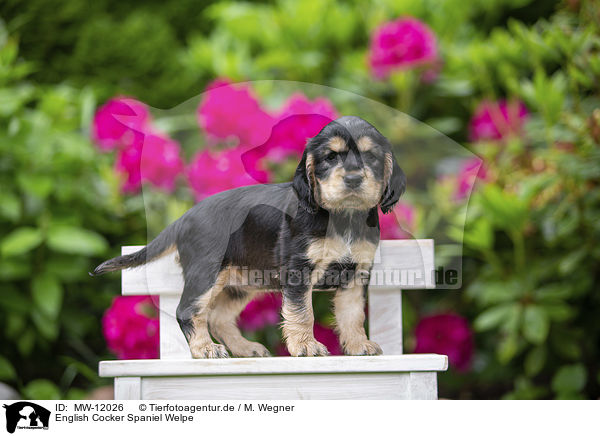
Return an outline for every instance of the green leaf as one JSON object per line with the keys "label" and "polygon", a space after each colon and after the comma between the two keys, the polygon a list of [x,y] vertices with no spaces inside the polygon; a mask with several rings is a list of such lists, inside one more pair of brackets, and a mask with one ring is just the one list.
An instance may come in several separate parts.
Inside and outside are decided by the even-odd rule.
{"label": "green leaf", "polygon": [[528,214],[527,202],[519,198],[515,194],[503,191],[496,185],[492,184],[487,184],[481,191],[480,201],[484,210],[499,228],[520,232],[524,228]]}
{"label": "green leaf", "polygon": [[470,226],[465,230],[463,240],[466,245],[481,250],[489,249],[492,247],[494,240],[493,230],[491,224],[487,219],[481,218],[476,221],[472,226]]}
{"label": "green leaf", "polygon": [[514,391],[502,397],[502,399],[521,399],[530,400],[542,398],[548,395],[548,389],[542,386],[536,386],[526,377],[522,375],[518,375],[515,380],[515,384]]}
{"label": "green leaf", "polygon": [[32,264],[24,262],[17,257],[14,258],[8,258],[4,259],[0,258],[0,280],[7,281],[11,281],[28,278],[30,274]]}
{"label": "green leaf", "polygon": [[37,379],[30,382],[23,388],[23,392],[24,396],[28,399],[35,400],[57,400],[61,398],[60,390],[58,388],[52,381],[44,379]]}
{"label": "green leaf", "polygon": [[500,342],[496,350],[499,361],[503,364],[507,363],[518,353],[519,347],[518,338],[514,335],[511,334],[504,337]]}
{"label": "green leaf", "polygon": [[446,135],[454,133],[460,130],[462,126],[462,122],[460,118],[454,117],[441,117],[427,120],[426,124],[435,129]]}
{"label": "green leaf", "polygon": [[85,390],[77,388],[70,388],[66,395],[66,399],[69,400],[83,400],[87,397],[88,393]]}
{"label": "green leaf", "polygon": [[564,303],[556,303],[554,304],[545,304],[541,306],[551,320],[556,321],[565,321],[573,317],[575,309]]}
{"label": "green leaf", "polygon": [[580,343],[582,342],[580,336],[574,331],[568,330],[564,328],[559,328],[552,332],[554,333],[550,336],[553,349],[561,358],[565,358],[569,360],[576,360],[581,359],[582,351]]}
{"label": "green leaf", "polygon": [[437,94],[443,96],[464,97],[472,94],[474,89],[473,85],[469,79],[464,76],[459,79],[457,78],[442,78],[436,82],[435,86]]}
{"label": "green leaf", "polygon": [[[34,93],[35,89],[32,85],[22,85],[21,86],[3,87],[0,91],[0,115],[5,116],[11,115],[17,112],[27,100],[29,100]],[[3,70],[6,71],[6,68],[3,60]],[[3,48],[6,47],[3,42]]]}
{"label": "green leaf", "polygon": [[512,278],[501,281],[497,281],[492,279],[479,279],[472,282],[466,291],[469,297],[478,301],[483,306],[496,306],[500,303],[514,302],[522,297],[524,287],[520,280]]}
{"label": "green leaf", "polygon": [[585,367],[581,364],[575,364],[573,365],[568,365],[562,366],[554,376],[552,380],[552,389],[556,392],[560,393],[569,392],[578,392],[582,390],[586,384],[587,378]]}
{"label": "green leaf", "polygon": [[7,338],[17,342],[22,331],[23,331],[26,324],[27,323],[25,315],[16,313],[8,313],[6,319],[6,323],[4,332]]}
{"label": "green leaf", "polygon": [[69,255],[58,255],[58,254],[47,260],[46,267],[46,271],[52,274],[63,283],[77,281],[87,276],[87,272],[90,268],[89,259],[82,257],[76,257]]}
{"label": "green leaf", "polygon": [[523,316],[523,309],[522,305],[518,304],[513,304],[509,313],[503,324],[499,327],[504,331],[511,334],[516,334],[519,330]]}
{"label": "green leaf", "polygon": [[525,338],[529,341],[535,344],[541,344],[547,337],[549,329],[549,320],[546,312],[537,306],[527,306],[524,313],[523,332]]}
{"label": "green leaf", "polygon": [[551,302],[563,300],[568,298],[572,296],[573,290],[571,284],[561,283],[554,283],[552,284],[546,285],[535,290],[535,295],[536,301],[547,302]]}
{"label": "green leaf", "polygon": [[0,192],[0,215],[12,222],[17,222],[21,215],[21,202],[18,196],[10,192],[6,191],[7,192]]}
{"label": "green leaf", "polygon": [[519,196],[522,200],[526,201],[530,201],[534,196],[538,194],[552,184],[557,183],[560,179],[558,175],[552,174],[542,173],[538,174],[532,175],[522,181],[519,186]]}
{"label": "green leaf", "polygon": [[525,372],[528,376],[532,377],[538,374],[542,369],[546,361],[547,352],[546,348],[542,346],[537,347],[532,349],[526,356],[524,364]]}
{"label": "green leaf", "polygon": [[42,198],[46,198],[52,191],[54,183],[53,179],[49,176],[38,174],[21,173],[18,177],[19,186],[27,193],[36,197]]}
{"label": "green leaf", "polygon": [[59,281],[52,274],[45,273],[34,277],[32,281],[32,294],[34,302],[41,311],[50,318],[55,319],[59,314],[63,298],[63,289]]}
{"label": "green leaf", "polygon": [[13,366],[8,359],[3,356],[0,355],[0,380],[14,380],[16,377],[16,372]]}
{"label": "green leaf", "polygon": [[31,353],[35,344],[36,335],[34,328],[28,328],[21,336],[17,343],[17,347],[20,353],[24,356],[28,357]]}
{"label": "green leaf", "polygon": [[563,392],[557,393],[555,397],[556,400],[586,400],[585,396],[579,393],[574,392],[570,391],[565,391]]}
{"label": "green leaf", "polygon": [[2,298],[0,298],[0,308],[9,312],[9,313],[26,314],[30,311],[31,304],[30,300],[26,294],[24,295],[22,291],[14,285],[8,284],[3,284],[2,294]]}
{"label": "green leaf", "polygon": [[96,370],[91,368],[84,363],[67,356],[64,356],[60,359],[67,365],[75,369],[77,373],[81,375],[89,380],[93,382],[97,381],[98,375]]}
{"label": "green leaf", "polygon": [[46,314],[40,310],[33,310],[31,314],[31,318],[41,336],[51,342],[55,341],[58,336],[59,332],[58,320],[51,318]]}
{"label": "green leaf", "polygon": [[101,254],[107,249],[108,245],[105,239],[97,233],[92,231],[76,227],[62,225],[51,227],[48,233],[48,246],[56,251],[72,254],[89,255],[96,255]]}
{"label": "green leaf", "polygon": [[474,321],[474,328],[478,331],[485,331],[498,326],[510,317],[514,309],[515,304],[511,303],[493,307],[482,312]]}
{"label": "green leaf", "polygon": [[3,239],[0,248],[2,256],[13,256],[25,253],[37,247],[43,241],[43,236],[40,229],[29,227],[20,227],[9,234]]}
{"label": "green leaf", "polygon": [[559,263],[558,270],[562,276],[566,276],[572,273],[575,269],[588,254],[588,251],[586,247],[583,247],[575,251],[565,254]]}

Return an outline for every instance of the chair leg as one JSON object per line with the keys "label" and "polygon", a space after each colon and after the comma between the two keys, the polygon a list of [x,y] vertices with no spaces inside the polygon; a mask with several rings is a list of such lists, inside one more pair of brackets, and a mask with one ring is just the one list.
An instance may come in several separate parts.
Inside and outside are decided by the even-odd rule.
{"label": "chair leg", "polygon": [[409,398],[417,400],[438,400],[437,389],[437,372],[411,372],[409,380]]}
{"label": "chair leg", "polygon": [[114,396],[115,400],[141,400],[141,377],[116,377],[114,383]]}
{"label": "chair leg", "polygon": [[400,290],[390,289],[375,289],[369,288],[369,339],[377,343],[382,349],[384,355],[399,355],[403,354],[402,322],[402,294]]}

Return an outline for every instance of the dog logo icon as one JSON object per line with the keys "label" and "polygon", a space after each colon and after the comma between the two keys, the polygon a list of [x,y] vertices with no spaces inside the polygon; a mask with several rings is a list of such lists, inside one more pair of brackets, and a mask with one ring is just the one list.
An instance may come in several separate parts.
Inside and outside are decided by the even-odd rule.
{"label": "dog logo icon", "polygon": [[6,415],[6,428],[9,433],[14,433],[16,429],[48,429],[50,416],[51,412],[43,407],[31,402],[23,401],[4,406]]}

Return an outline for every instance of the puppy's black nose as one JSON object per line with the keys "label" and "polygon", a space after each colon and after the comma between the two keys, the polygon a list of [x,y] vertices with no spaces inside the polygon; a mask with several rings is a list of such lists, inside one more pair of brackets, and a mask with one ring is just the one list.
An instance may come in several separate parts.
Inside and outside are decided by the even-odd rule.
{"label": "puppy's black nose", "polygon": [[344,176],[344,183],[345,183],[347,187],[354,189],[358,187],[359,187],[362,182],[362,176],[358,174],[352,174]]}

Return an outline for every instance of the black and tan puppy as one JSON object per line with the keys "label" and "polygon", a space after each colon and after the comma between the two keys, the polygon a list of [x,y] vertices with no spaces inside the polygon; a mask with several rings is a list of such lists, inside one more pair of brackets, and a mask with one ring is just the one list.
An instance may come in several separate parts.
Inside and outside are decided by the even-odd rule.
{"label": "black and tan puppy", "polygon": [[141,265],[177,249],[184,276],[185,287],[177,310],[177,318],[195,358],[228,357],[227,349],[235,356],[269,356],[263,345],[244,339],[236,324],[237,316],[257,291],[281,290],[283,294],[283,335],[291,356],[320,356],[329,354],[326,347],[314,339],[313,331],[312,290],[317,289],[335,289],[334,312],[341,344],[345,353],[351,355],[372,355],[381,353],[380,347],[367,338],[364,328],[365,291],[379,238],[378,206],[385,212],[389,212],[405,189],[405,176],[395,160],[388,140],[369,123],[358,117],[345,116],[326,125],[318,135],[308,141],[304,154],[291,183],[248,186],[219,193],[200,202],[162,232],[141,251],[106,261],[95,269],[94,275]]}

